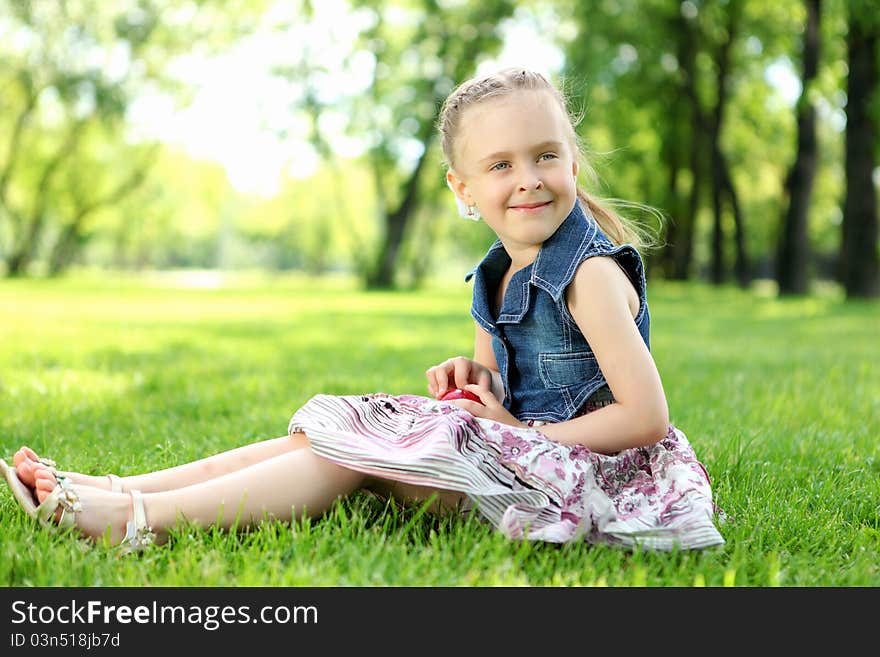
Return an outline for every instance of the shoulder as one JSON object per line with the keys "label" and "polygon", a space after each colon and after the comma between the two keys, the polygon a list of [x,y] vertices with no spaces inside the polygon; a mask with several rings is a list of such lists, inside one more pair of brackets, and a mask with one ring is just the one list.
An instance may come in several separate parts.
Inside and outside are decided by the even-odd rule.
{"label": "shoulder", "polygon": [[628,287],[632,290],[632,285],[627,275],[616,259],[609,255],[597,255],[586,259],[579,263],[568,291],[581,291],[624,290]]}
{"label": "shoulder", "polygon": [[639,308],[639,296],[630,278],[621,266],[618,260],[610,255],[595,255],[580,262],[566,291],[566,300],[573,315],[579,307],[590,306],[606,309],[610,306],[626,305],[634,318]]}

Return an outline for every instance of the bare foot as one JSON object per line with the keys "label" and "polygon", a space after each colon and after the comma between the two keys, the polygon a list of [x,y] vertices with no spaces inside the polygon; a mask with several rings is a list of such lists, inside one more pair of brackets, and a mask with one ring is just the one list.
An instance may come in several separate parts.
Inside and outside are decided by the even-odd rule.
{"label": "bare foot", "polygon": [[[33,488],[35,484],[35,473],[38,468],[44,468],[48,467],[32,449],[23,445],[13,456],[13,462],[18,478],[27,486]],[[58,472],[69,478],[72,482],[106,490],[112,489],[110,479],[106,476],[93,476],[72,472]]]}
{"label": "bare foot", "polygon": [[39,462],[39,457],[33,450],[26,446],[22,446],[13,456],[13,466],[15,467],[17,476],[27,487],[34,487],[34,471]]}
{"label": "bare foot", "polygon": [[[127,521],[132,517],[132,496],[127,493],[116,493],[72,482],[70,487],[79,499],[81,510],[76,512],[75,525],[78,531],[88,538],[97,541],[107,536],[112,544],[119,544],[125,534]],[[45,465],[38,463],[34,473],[37,500],[41,503],[46,499],[58,483],[54,471]],[[56,522],[61,518],[61,507],[56,513]]]}

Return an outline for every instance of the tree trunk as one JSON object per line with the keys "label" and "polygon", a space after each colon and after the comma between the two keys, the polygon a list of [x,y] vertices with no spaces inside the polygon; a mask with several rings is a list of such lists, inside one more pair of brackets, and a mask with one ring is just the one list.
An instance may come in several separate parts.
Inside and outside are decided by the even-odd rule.
{"label": "tree trunk", "polygon": [[23,229],[24,233],[18,240],[7,260],[7,275],[11,277],[25,276],[30,265],[35,256],[45,221],[45,211],[43,207],[42,196],[47,192],[38,192],[40,196],[40,210],[34,213]]}
{"label": "tree trunk", "polygon": [[777,251],[777,282],[780,295],[807,294],[809,287],[808,263],[809,249],[808,214],[818,158],[818,150],[816,134],[816,112],[809,98],[812,82],[816,78],[821,44],[820,23],[820,0],[806,0],[807,20],[804,41],[804,57],[801,95],[797,104],[797,153],[796,158],[786,178],[785,186],[789,202],[783,224]]}
{"label": "tree trunk", "polygon": [[[724,282],[727,273],[724,260],[723,203],[725,192],[735,200],[735,193],[731,194],[733,187],[727,171],[727,165],[720,144],[728,88],[730,57],[730,51],[736,35],[741,8],[741,2],[732,0],[728,11],[727,32],[724,40],[720,45],[716,59],[716,81],[717,97],[709,132],[709,142],[711,157],[713,224],[711,252],[710,281],[716,285]],[[743,230],[741,224],[737,230]]]}
{"label": "tree trunk", "polygon": [[6,259],[6,273],[9,278],[17,278],[25,275],[28,262],[30,261],[25,258],[25,254],[20,250],[16,250]]}
{"label": "tree trunk", "polygon": [[394,287],[395,281],[395,274],[399,252],[404,239],[406,228],[417,206],[420,175],[433,139],[433,121],[429,124],[430,130],[423,140],[424,149],[406,183],[404,189],[403,197],[397,208],[391,212],[386,211],[385,234],[378,255],[378,261],[373,271],[368,273],[367,280],[367,287],[371,289],[389,289]]}
{"label": "tree trunk", "polygon": [[[681,166],[678,147],[681,138],[680,131],[673,127],[670,132],[669,145],[663,149],[662,153],[668,170],[667,206],[671,213],[671,220],[666,223],[664,235],[664,245],[663,250],[657,258],[659,267],[665,278],[671,278],[674,268],[676,246],[680,239],[680,222],[683,218],[683,204],[680,200],[678,188]],[[677,123],[673,115],[672,125],[676,127]]]}
{"label": "tree trunk", "polygon": [[722,166],[720,149],[717,140],[717,130],[713,130],[711,148],[711,182],[713,217],[711,244],[710,281],[716,285],[722,284],[726,277],[726,268],[724,260],[724,238],[722,218],[722,199],[721,170]]}
{"label": "tree trunk", "polygon": [[48,271],[49,276],[54,277],[59,276],[67,270],[72,262],[78,250],[78,244],[83,241],[80,232],[81,221],[76,220],[66,225],[62,231],[53,247],[49,258]]}
{"label": "tree trunk", "polygon": [[[22,228],[24,220],[20,213],[11,206],[8,200],[9,187],[21,153],[21,145],[24,131],[36,106],[40,91],[33,89],[30,78],[20,77],[19,82],[23,85],[26,99],[23,107],[15,119],[7,148],[6,157],[0,176],[0,223],[6,217],[9,221],[9,232],[13,251],[15,251],[15,240]],[[10,276],[18,276],[22,274],[24,269],[22,256],[14,252],[11,257],[7,258],[7,271]],[[4,251],[0,249],[0,256]]]}
{"label": "tree trunk", "polygon": [[878,209],[872,174],[875,167],[874,154],[876,150],[876,128],[871,115],[871,100],[878,88],[877,51],[878,32],[873,21],[861,20],[851,12],[847,37],[849,67],[846,112],[846,155],[845,159],[846,187],[842,227],[842,242],[840,258],[840,280],[846,291],[847,298],[875,298],[880,296],[880,269],[877,252],[878,240]]}
{"label": "tree trunk", "polygon": [[12,252],[7,259],[7,276],[14,277],[25,275],[30,264],[35,256],[41,239],[51,192],[51,183],[57,171],[65,159],[69,159],[74,151],[82,134],[83,121],[79,120],[69,129],[67,137],[44,167],[34,192],[35,196],[32,209],[21,228],[21,233],[15,243]]}
{"label": "tree trunk", "polygon": [[134,167],[130,175],[119,184],[114,190],[103,197],[86,204],[77,201],[77,208],[71,221],[64,227],[51,250],[49,258],[49,275],[54,276],[59,276],[70,266],[88,239],[86,227],[86,219],[100,208],[115,205],[142,185],[150,168],[158,155],[158,148],[153,148],[139,165]]}
{"label": "tree trunk", "polygon": [[734,235],[735,251],[735,258],[734,269],[738,285],[743,289],[748,288],[751,282],[751,269],[747,250],[745,224],[735,187],[726,160],[722,157],[721,163],[722,187],[733,214],[735,231]]}
{"label": "tree trunk", "polygon": [[692,132],[690,151],[691,185],[688,200],[680,246],[677,250],[677,254],[673,276],[677,280],[689,280],[692,269],[695,232],[700,203],[700,196],[703,184],[703,130],[698,128]]}
{"label": "tree trunk", "polygon": [[694,235],[701,191],[703,183],[703,139],[706,129],[706,118],[702,109],[697,91],[696,68],[696,56],[697,48],[695,27],[691,26],[689,20],[679,11],[679,57],[684,74],[684,93],[689,101],[691,124],[689,147],[689,166],[691,174],[691,184],[684,212],[679,219],[679,226],[676,230],[676,243],[672,244],[673,254],[672,278],[676,280],[689,280],[692,267]]}

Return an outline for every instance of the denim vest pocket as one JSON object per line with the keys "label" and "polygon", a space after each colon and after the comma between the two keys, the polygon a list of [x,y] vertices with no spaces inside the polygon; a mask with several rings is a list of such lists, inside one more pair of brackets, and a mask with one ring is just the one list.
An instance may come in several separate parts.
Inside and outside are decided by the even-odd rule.
{"label": "denim vest pocket", "polygon": [[602,374],[592,350],[568,353],[539,353],[539,373],[544,384],[550,388],[565,388],[587,384],[595,379],[601,378]]}

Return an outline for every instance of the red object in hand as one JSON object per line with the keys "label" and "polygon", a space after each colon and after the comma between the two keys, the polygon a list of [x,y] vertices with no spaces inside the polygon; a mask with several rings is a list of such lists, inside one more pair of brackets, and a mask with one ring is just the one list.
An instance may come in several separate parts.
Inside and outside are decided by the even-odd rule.
{"label": "red object in hand", "polygon": [[453,389],[446,393],[441,399],[441,401],[449,401],[461,399],[467,399],[478,403],[483,404],[479,397],[470,391],[459,389]]}

